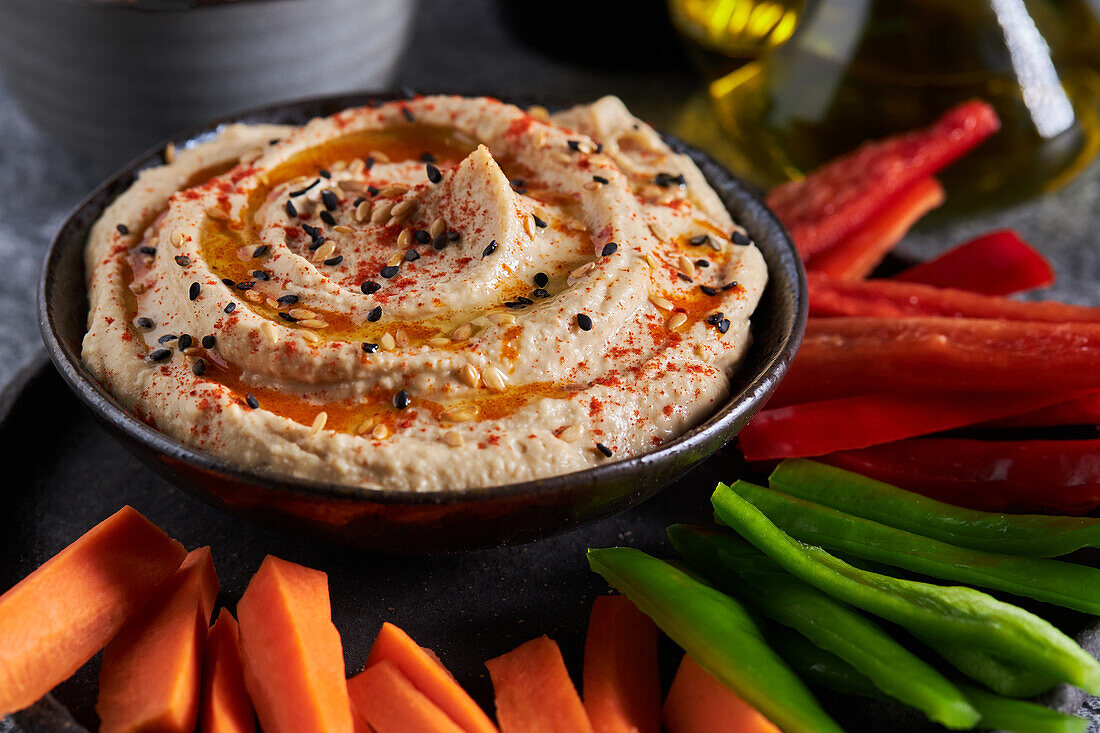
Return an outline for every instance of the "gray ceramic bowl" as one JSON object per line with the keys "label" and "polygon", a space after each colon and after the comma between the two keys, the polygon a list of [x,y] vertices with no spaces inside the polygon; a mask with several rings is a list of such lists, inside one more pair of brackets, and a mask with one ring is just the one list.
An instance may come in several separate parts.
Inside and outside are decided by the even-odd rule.
{"label": "gray ceramic bowl", "polygon": [[84,175],[98,181],[165,136],[232,111],[281,100],[390,86],[417,6],[416,0],[241,0],[194,7],[186,0],[97,1],[93,0],[3,0],[0,24],[0,73],[27,116],[58,145],[71,153]]}
{"label": "gray ceramic bowl", "polygon": [[[47,351],[62,376],[99,423],[132,452],[167,479],[220,508],[251,520],[309,532],[323,539],[375,550],[419,552],[476,548],[534,540],[600,519],[635,505],[663,489],[727,443],[763,405],[785,373],[801,340],[807,313],[806,283],[801,261],[787,233],[758,197],[712,159],[675,138],[665,137],[674,149],[692,156],[736,220],[745,227],[768,263],[769,282],[752,322],[754,342],[733,381],[731,397],[708,420],[653,451],[571,474],[459,493],[446,491],[418,493],[352,487],[242,469],[222,459],[182,444],[133,417],[100,385],[79,358],[87,313],[82,251],[90,228],[108,204],[131,184],[139,170],[160,163],[161,146],[147,152],[100,186],[73,211],[49,247],[39,291],[39,323]],[[302,124],[312,118],[394,95],[357,95],[319,98],[244,112],[171,138],[179,146],[211,134],[220,124],[239,121]]]}

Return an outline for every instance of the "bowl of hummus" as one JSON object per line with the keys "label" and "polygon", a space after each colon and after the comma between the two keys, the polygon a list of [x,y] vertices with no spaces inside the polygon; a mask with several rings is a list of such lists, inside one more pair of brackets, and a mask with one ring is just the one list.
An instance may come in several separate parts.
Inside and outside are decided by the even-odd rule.
{"label": "bowl of hummus", "polygon": [[394,550],[457,549],[531,540],[618,512],[661,489],[728,441],[764,402],[794,356],[805,317],[805,283],[797,256],[783,229],[754,195],[706,156],[639,121],[614,97],[550,110],[477,96],[324,97],[253,111],[187,133],[143,156],[95,191],[65,222],[48,255],[40,291],[41,325],[50,355],[69,385],[109,431],[169,480],[230,511],[364,547]]}

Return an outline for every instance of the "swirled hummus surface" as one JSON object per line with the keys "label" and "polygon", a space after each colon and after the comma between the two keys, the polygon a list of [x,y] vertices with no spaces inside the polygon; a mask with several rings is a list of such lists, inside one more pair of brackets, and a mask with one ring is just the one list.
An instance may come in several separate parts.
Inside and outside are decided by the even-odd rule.
{"label": "swirled hummus surface", "polygon": [[484,98],[424,97],[343,111],[298,127],[233,124],[207,142],[168,155],[166,165],[145,170],[94,225],[86,250],[90,311],[82,358],[102,383],[141,419],[176,439],[240,465],[313,479],[409,491],[465,490],[566,473],[649,451],[703,420],[727,398],[731,379],[750,341],[749,319],[767,279],[764,261],[689,158],[672,153],[657,134],[610,97],[551,116]]}

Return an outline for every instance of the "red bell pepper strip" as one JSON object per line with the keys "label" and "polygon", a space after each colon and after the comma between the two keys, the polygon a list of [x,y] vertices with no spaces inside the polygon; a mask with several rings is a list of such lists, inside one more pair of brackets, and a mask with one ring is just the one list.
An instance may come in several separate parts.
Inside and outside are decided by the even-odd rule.
{"label": "red bell pepper strip", "polygon": [[1045,440],[993,441],[927,438],[903,441],[833,454],[823,458],[825,462],[952,504],[989,511],[1046,511],[1075,514],[1088,512],[1100,506],[1100,440]]}
{"label": "red bell pepper strip", "polygon": [[972,100],[950,110],[928,128],[866,143],[854,151],[827,163],[800,180],[780,185],[767,196],[767,203],[788,229],[804,260],[827,250],[869,223],[893,199],[918,181],[931,177],[998,130],[1000,123],[993,108],[980,100]]}
{"label": "red bell pepper strip", "polygon": [[809,318],[802,345],[770,406],[774,406],[880,392],[904,394],[914,391],[977,391],[1018,392],[1047,390],[1061,392],[1100,389],[1100,323],[1051,323],[960,318],[927,317],[907,319],[885,318]]}
{"label": "red bell pepper strip", "polygon": [[1010,417],[983,423],[982,427],[1013,428],[1042,427],[1074,425],[1100,425],[1100,392],[1091,392],[1070,400],[1044,408]]}
{"label": "red bell pepper strip", "polygon": [[1100,308],[1071,305],[1053,301],[1029,302],[921,284],[882,279],[862,281],[847,281],[830,278],[819,273],[808,273],[809,311],[811,317],[827,317],[861,316],[881,318],[906,318],[938,316],[1061,323],[1100,323]]}
{"label": "red bell pepper strip", "polygon": [[867,277],[916,222],[932,209],[944,203],[944,192],[942,186],[932,177],[917,182],[904,191],[865,226],[850,236],[829,249],[811,258],[806,266],[808,271],[820,272],[834,277],[855,280]]}
{"label": "red bell pepper strip", "polygon": [[740,446],[745,458],[751,461],[817,456],[842,450],[856,449],[961,427],[1036,410],[1065,400],[1065,395],[1050,392],[1025,394],[983,393],[945,393],[930,395],[913,394],[905,395],[876,394],[798,404],[761,411],[739,435]]}
{"label": "red bell pepper strip", "polygon": [[1006,295],[1049,286],[1055,282],[1055,273],[1049,261],[1012,230],[998,230],[983,235],[959,245],[926,262],[917,265],[894,276],[894,280],[926,284],[946,288],[955,288],[992,296]]}

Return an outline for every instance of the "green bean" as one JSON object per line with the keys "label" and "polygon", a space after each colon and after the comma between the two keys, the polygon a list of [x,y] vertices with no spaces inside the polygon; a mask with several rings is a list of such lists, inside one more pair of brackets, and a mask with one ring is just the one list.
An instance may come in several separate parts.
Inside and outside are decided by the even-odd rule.
{"label": "green bean", "polygon": [[1002,591],[1058,605],[1082,612],[1100,615],[1100,569],[1057,560],[996,554],[959,547],[870,520],[854,516],[777,491],[738,480],[731,488],[758,508],[777,526],[795,538],[830,550],[936,577]]}
{"label": "green bean", "polygon": [[941,502],[849,471],[806,459],[788,459],[779,464],[769,478],[769,485],[774,489],[854,515],[963,547],[991,552],[1038,557],[1055,557],[1088,547],[1100,547],[1100,519],[1079,517],[1007,514],[972,510]]}
{"label": "green bean", "polygon": [[941,674],[893,639],[878,626],[857,612],[780,569],[758,550],[727,533],[678,525],[667,529],[673,545],[688,562],[722,589],[731,592],[757,612],[799,632],[821,647],[834,653],[871,678],[882,692],[904,704],[922,711],[929,719],[954,729],[971,729],[978,721],[979,715],[960,691]]}
{"label": "green bean", "polygon": [[1000,658],[1078,686],[1090,692],[1100,692],[1100,663],[1051,624],[1028,612],[970,588],[956,586],[946,587],[862,571],[836,558],[821,548],[802,544],[781,531],[758,509],[727,486],[720,484],[711,498],[715,511],[723,521],[790,573],[840,600],[905,627],[922,638],[944,643],[970,646],[996,653]]}
{"label": "green bean", "polygon": [[821,708],[804,684],[766,643],[759,629],[744,607],[728,596],[664,562],[631,547],[588,550],[589,565],[645,613],[701,666],[733,690],[743,699],[786,733],[842,733],[841,729]]}

